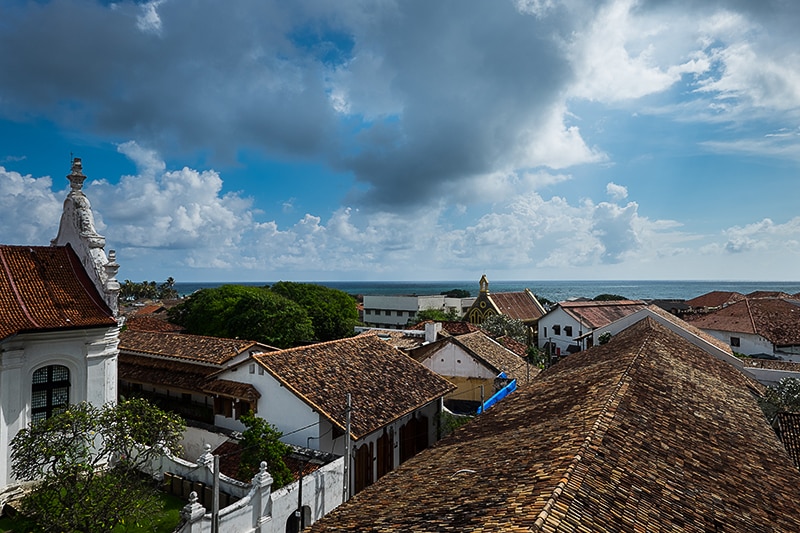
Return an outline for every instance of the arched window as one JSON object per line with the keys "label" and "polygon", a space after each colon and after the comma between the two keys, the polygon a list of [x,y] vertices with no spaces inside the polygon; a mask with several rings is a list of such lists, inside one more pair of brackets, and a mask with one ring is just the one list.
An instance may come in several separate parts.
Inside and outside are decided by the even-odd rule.
{"label": "arched window", "polygon": [[67,367],[60,365],[51,365],[37,370],[33,373],[32,388],[32,422],[37,422],[48,418],[65,410],[69,403],[70,373]]}

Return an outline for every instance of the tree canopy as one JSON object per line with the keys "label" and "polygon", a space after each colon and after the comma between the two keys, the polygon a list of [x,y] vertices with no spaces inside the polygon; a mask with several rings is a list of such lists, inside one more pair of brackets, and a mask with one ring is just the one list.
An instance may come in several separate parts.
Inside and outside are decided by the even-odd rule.
{"label": "tree canopy", "polygon": [[438,321],[456,321],[460,319],[459,313],[455,309],[451,309],[446,312],[439,309],[426,309],[417,312],[416,315],[408,320],[408,325],[415,325],[429,320]]}
{"label": "tree canopy", "polygon": [[613,294],[609,294],[606,293],[595,296],[592,301],[617,301],[626,300],[628,299],[624,296]]}
{"label": "tree canopy", "polygon": [[334,340],[354,335],[354,329],[358,322],[358,312],[355,299],[350,295],[342,291],[315,284],[290,282],[281,281],[271,286],[271,291],[291,300],[304,308],[312,322],[315,340],[320,341]]}
{"label": "tree canopy", "polygon": [[518,319],[514,319],[502,314],[493,314],[486,318],[481,324],[481,328],[495,336],[501,336],[506,335],[526,345],[528,344],[528,329],[522,321]]}
{"label": "tree canopy", "polygon": [[158,284],[154,281],[144,281],[139,283],[126,280],[120,284],[120,289],[119,298],[123,300],[132,300],[144,298],[157,299],[173,299],[179,296],[174,287],[174,279],[170,276],[165,282]]}
{"label": "tree canopy", "polygon": [[262,418],[257,417],[252,411],[239,419],[247,428],[242,434],[241,446],[242,450],[238,473],[240,479],[249,480],[259,471],[261,462],[265,461],[269,472],[273,479],[272,490],[276,490],[292,481],[293,476],[283,459],[290,451],[289,446],[279,440],[282,435],[275,427]]}
{"label": "tree canopy", "polygon": [[225,285],[215,288],[202,289],[169,311],[170,320],[184,327],[186,331],[193,334],[253,340],[281,348],[293,347],[308,342],[331,340],[353,335],[358,316],[355,299],[346,293],[318,285],[287,282],[281,282],[269,287],[259,287],[236,285]]}
{"label": "tree canopy", "polygon": [[22,502],[22,511],[36,521],[42,531],[108,531],[123,521],[146,522],[160,505],[155,486],[141,475],[139,468],[167,452],[178,455],[184,424],[179,417],[162,411],[141,399],[131,399],[115,405],[108,404],[100,408],[84,403],[70,406],[63,412],[19,431],[12,441],[11,471],[18,480],[38,482]]}

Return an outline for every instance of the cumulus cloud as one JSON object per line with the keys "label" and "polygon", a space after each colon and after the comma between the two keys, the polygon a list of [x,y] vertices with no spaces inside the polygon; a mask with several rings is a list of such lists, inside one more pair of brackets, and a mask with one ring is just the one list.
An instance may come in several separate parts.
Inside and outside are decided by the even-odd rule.
{"label": "cumulus cloud", "polygon": [[628,197],[628,191],[626,187],[617,184],[610,181],[606,186],[606,192],[612,199],[617,200],[622,200]]}
{"label": "cumulus cloud", "polygon": [[23,175],[0,166],[0,227],[2,227],[2,243],[7,244],[48,245],[50,240],[56,237],[61,210],[61,204],[66,195],[66,190],[60,195],[54,194],[51,189],[53,184],[49,176],[36,178],[29,175]]}

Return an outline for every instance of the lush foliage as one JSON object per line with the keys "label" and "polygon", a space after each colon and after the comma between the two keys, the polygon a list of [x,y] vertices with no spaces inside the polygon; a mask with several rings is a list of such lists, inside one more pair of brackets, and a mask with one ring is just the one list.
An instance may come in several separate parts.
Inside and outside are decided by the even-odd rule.
{"label": "lush foliage", "polygon": [[800,379],[794,378],[783,378],[774,386],[767,387],[760,401],[760,404],[767,418],[771,420],[779,411],[800,412]]}
{"label": "lush foliage", "polygon": [[468,298],[472,295],[469,291],[462,289],[453,289],[440,293],[440,294],[450,298]]}
{"label": "lush foliage", "polygon": [[358,312],[355,299],[350,295],[342,291],[315,284],[288,282],[279,282],[271,286],[271,291],[289,299],[302,306],[311,319],[314,331],[314,339],[318,341],[325,341],[338,339],[354,335],[354,329],[358,322]]}
{"label": "lush foliage", "polygon": [[627,298],[623,296],[619,295],[611,294],[604,294],[606,293],[595,296],[592,301],[616,301],[627,300]]}
{"label": "lush foliage", "polygon": [[355,298],[344,292],[317,285],[286,282],[280,282],[271,287],[260,287],[229,285],[200,290],[180,304],[169,311],[170,321],[185,327],[188,333],[228,338],[239,338],[257,341],[281,348],[293,347],[309,341],[326,341],[353,335],[358,316]]}
{"label": "lush foliage", "polygon": [[40,481],[23,501],[23,512],[34,519],[42,531],[108,531],[124,521],[139,522],[149,520],[160,502],[153,483],[140,475],[140,467],[166,452],[177,453],[184,426],[181,419],[158,409],[141,399],[132,399],[115,405],[109,404],[100,408],[85,403],[69,406],[64,412],[19,431],[11,443],[11,471],[19,480]]}
{"label": "lush foliage", "polygon": [[267,470],[273,478],[273,491],[289,483],[293,480],[292,474],[284,462],[283,458],[290,450],[289,446],[279,440],[283,434],[262,418],[257,417],[252,412],[242,416],[240,420],[247,428],[242,434],[243,438],[241,442],[242,452],[239,467],[239,478],[243,480],[250,480],[260,469],[260,465],[263,460],[267,463]]}
{"label": "lush foliage", "polygon": [[598,339],[599,344],[602,345],[606,344],[611,340],[612,336],[611,332],[606,331],[599,336]]}
{"label": "lush foliage", "polygon": [[310,317],[300,305],[264,287],[255,287],[236,285],[224,285],[217,288],[202,289],[177,306],[169,310],[170,321],[185,327],[188,333],[227,338],[238,338],[257,341],[281,348],[285,348],[295,346],[314,337],[314,330]]}
{"label": "lush foliage", "polygon": [[511,318],[505,315],[495,315],[488,316],[481,325],[482,328],[494,336],[501,336],[505,335],[510,337],[525,345],[529,345],[528,329],[521,320]]}
{"label": "lush foliage", "polygon": [[454,309],[450,309],[446,312],[439,309],[426,309],[424,310],[418,311],[415,317],[409,319],[408,324],[413,325],[418,324],[422,322],[431,320],[436,321],[456,321],[460,319],[458,311]]}
{"label": "lush foliage", "polygon": [[133,300],[146,298],[153,299],[173,299],[179,296],[174,287],[174,279],[170,276],[165,282],[158,284],[154,281],[144,281],[139,283],[126,280],[120,284],[120,289],[119,298],[122,300]]}

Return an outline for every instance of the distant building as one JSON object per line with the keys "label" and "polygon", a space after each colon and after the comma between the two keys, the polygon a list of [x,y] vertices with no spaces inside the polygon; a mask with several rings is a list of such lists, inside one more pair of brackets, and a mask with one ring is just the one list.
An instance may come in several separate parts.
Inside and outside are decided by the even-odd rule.
{"label": "distant building", "polygon": [[531,331],[531,340],[533,344],[537,321],[547,312],[528,288],[521,292],[489,293],[489,282],[485,274],[479,280],[479,294],[472,305],[465,314],[465,320],[476,325],[480,325],[489,317],[495,315],[503,315],[509,318],[521,321]]}
{"label": "distant building", "polygon": [[425,310],[437,310],[444,313],[455,312],[459,318],[469,309],[475,298],[451,298],[444,295],[430,295],[420,296],[414,295],[392,296],[364,295],[363,300],[363,321],[365,325],[372,327],[402,329],[415,320],[419,312]]}
{"label": "distant building", "polygon": [[538,321],[538,334],[539,348],[555,356],[564,355],[592,347],[593,338],[587,334],[646,307],[646,302],[639,300],[620,300],[618,301],[566,301],[558,303],[548,314]]}

